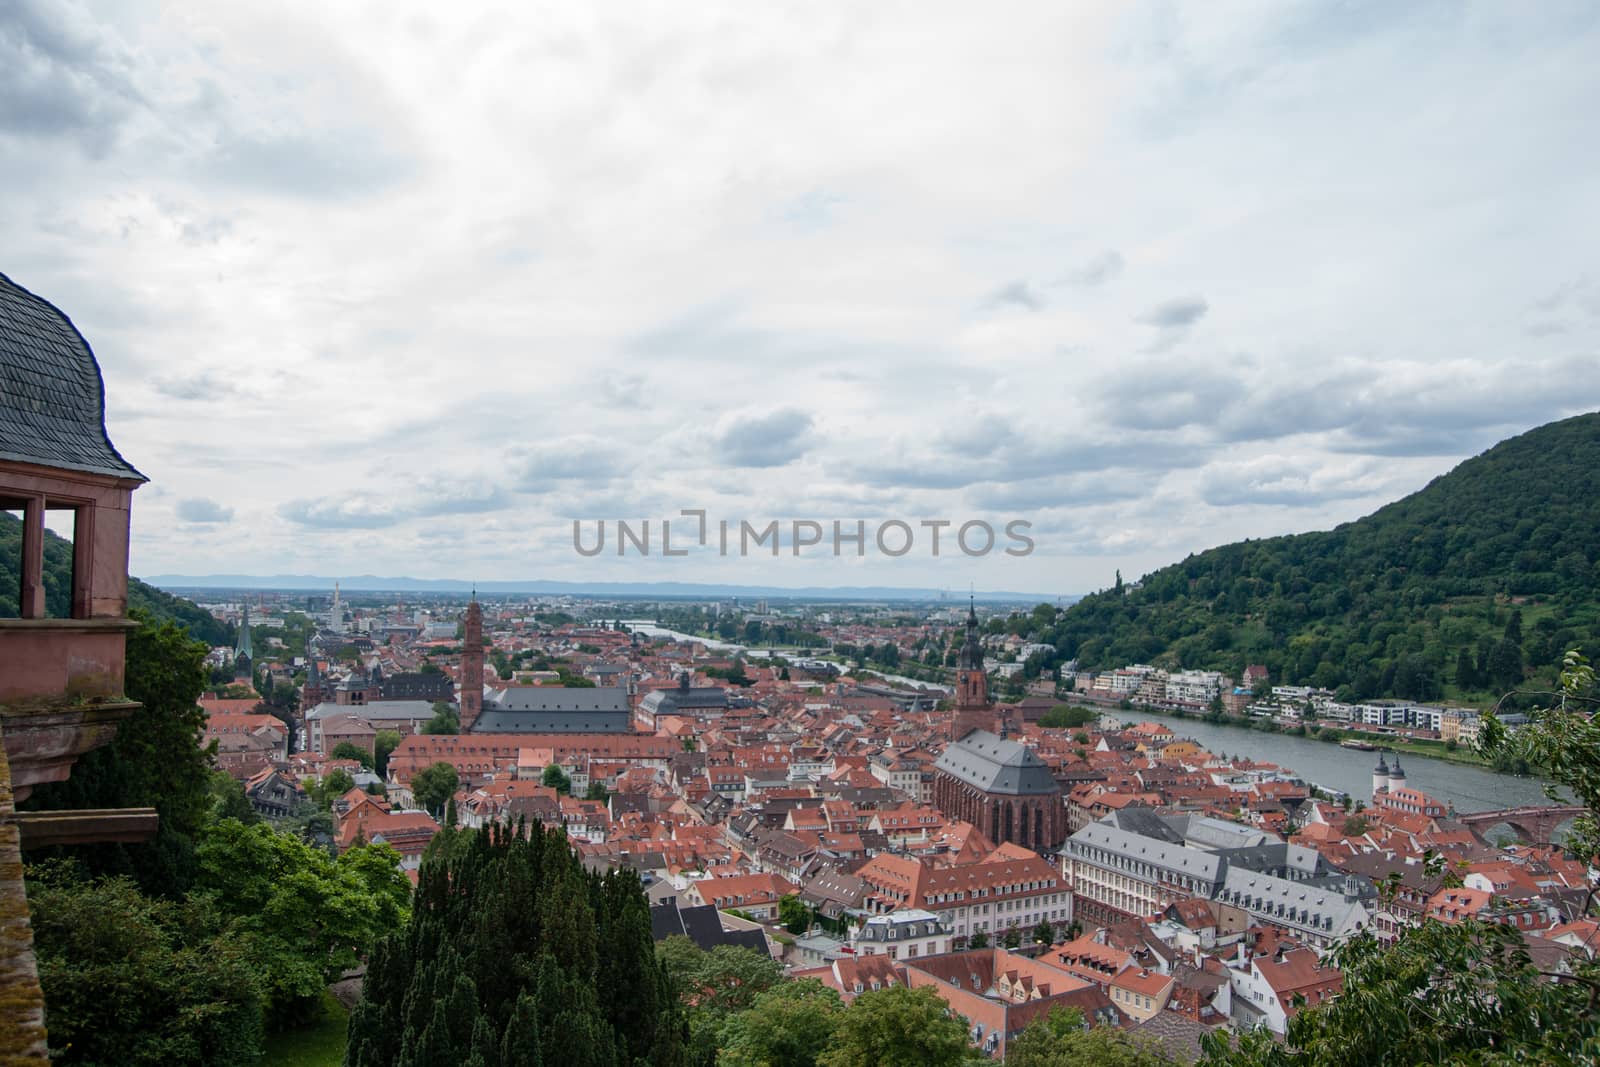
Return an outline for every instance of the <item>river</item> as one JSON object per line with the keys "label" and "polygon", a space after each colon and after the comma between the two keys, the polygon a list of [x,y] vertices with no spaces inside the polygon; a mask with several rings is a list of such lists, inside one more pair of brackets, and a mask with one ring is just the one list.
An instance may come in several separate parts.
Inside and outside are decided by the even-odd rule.
{"label": "river", "polygon": [[[647,637],[663,637],[685,642],[697,642],[712,650],[721,651],[756,659],[778,655],[800,659],[815,658],[828,650],[816,648],[779,648],[757,649],[704,636],[687,634],[662,627],[649,620],[620,620],[624,626]],[[947,694],[955,692],[952,686],[883,672],[874,668],[869,671],[888,682],[914,689],[930,689]]]}
{"label": "river", "polygon": [[[1212,753],[1246,756],[1261,761],[1274,763],[1312,783],[1349,793],[1354,798],[1370,801],[1372,773],[1380,753],[1346,749],[1332,743],[1164,714],[1115,710],[1111,713],[1132,722],[1153,721],[1165,724],[1180,737],[1192,738]],[[1402,760],[1410,787],[1431,795],[1463,813],[1551,803],[1543,793],[1541,780],[1504,775],[1476,767],[1417,756],[1405,756]]]}

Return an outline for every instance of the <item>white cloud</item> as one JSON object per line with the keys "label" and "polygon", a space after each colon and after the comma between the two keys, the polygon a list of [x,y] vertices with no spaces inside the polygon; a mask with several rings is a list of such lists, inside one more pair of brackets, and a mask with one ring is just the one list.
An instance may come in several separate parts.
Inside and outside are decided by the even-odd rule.
{"label": "white cloud", "polygon": [[[1186,9],[1020,2],[997,12],[966,7],[691,5],[653,12],[588,6],[484,14],[290,1],[263,13],[237,5],[58,2],[0,12],[1,271],[71,313],[101,357],[113,440],[176,504],[135,496],[134,571],[386,571],[424,575],[628,577],[624,563],[580,560],[562,549],[572,516],[662,516],[684,506],[816,518],[1028,508],[1040,518],[1040,550],[1026,561],[854,563],[838,580],[1081,591],[1239,536],[1284,532],[1351,519],[1512,432],[1600,404],[1593,250],[1577,237],[1600,228],[1591,101],[1600,95],[1600,26],[1586,6],[1326,7],[1240,2]],[[667,578],[788,581],[779,563],[763,574],[698,561]],[[234,521],[180,521],[203,502]]]}

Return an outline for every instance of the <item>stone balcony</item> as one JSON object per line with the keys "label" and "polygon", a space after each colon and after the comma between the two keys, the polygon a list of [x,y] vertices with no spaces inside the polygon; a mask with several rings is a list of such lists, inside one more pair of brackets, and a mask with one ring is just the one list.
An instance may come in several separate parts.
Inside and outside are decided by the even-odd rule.
{"label": "stone balcony", "polygon": [[65,780],[79,756],[112,740],[118,723],[139,706],[123,695],[125,634],[137,624],[122,618],[85,619],[0,619],[0,720],[15,801],[25,800],[37,784]]}

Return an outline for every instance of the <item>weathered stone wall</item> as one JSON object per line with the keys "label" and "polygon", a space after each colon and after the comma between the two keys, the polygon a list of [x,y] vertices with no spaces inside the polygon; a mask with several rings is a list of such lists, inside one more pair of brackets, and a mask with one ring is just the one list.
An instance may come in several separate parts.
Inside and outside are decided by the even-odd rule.
{"label": "weathered stone wall", "polygon": [[10,820],[15,813],[9,766],[4,747],[0,742],[0,1067],[48,1067],[43,995],[38,981],[31,929],[25,894],[18,827]]}

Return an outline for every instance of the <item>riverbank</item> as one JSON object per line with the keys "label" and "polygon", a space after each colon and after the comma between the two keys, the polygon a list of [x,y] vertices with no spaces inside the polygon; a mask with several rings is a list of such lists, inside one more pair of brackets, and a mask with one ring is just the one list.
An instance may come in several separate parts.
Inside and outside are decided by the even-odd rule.
{"label": "riverbank", "polygon": [[[1232,758],[1248,758],[1277,765],[1309,782],[1362,799],[1369,797],[1378,752],[1345,748],[1331,740],[1300,735],[1281,729],[1251,729],[1232,722],[1212,723],[1202,716],[1181,718],[1165,711],[1107,710],[1118,720],[1157,722],[1170,728],[1177,737],[1192,739],[1207,751]],[[1435,757],[1435,750],[1400,750],[1411,787],[1433,796],[1450,808],[1463,813],[1548,803],[1543,790],[1544,782],[1536,776],[1524,777],[1498,772],[1485,765]],[[1364,740],[1374,740],[1373,735],[1358,735]]]}
{"label": "riverbank", "polygon": [[1414,738],[1349,729],[1336,725],[1317,722],[1285,725],[1276,720],[1262,719],[1253,720],[1227,715],[1217,718],[1171,709],[1159,709],[1143,706],[1124,707],[1100,704],[1099,711],[1126,712],[1131,715],[1146,714],[1230,727],[1248,732],[1296,737],[1337,745],[1344,740],[1357,740],[1372,744],[1375,750],[1385,750],[1477,768],[1511,777],[1527,776],[1499,768],[1468,746],[1459,746],[1452,750],[1445,741]]}

